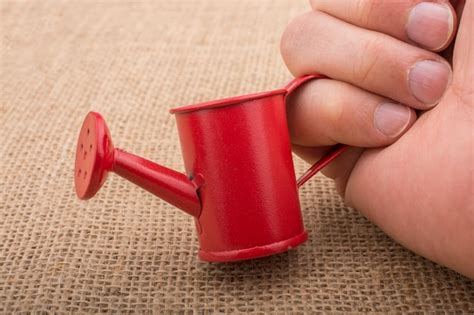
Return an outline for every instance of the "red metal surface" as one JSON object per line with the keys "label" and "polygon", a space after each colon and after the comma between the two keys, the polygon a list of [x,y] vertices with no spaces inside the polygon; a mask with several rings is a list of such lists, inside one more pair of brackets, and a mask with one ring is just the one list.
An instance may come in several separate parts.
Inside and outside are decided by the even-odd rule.
{"label": "red metal surface", "polygon": [[81,128],[77,144],[75,163],[75,174],[74,178],[76,191],[77,196],[81,199],[90,199],[96,194],[104,182],[113,163],[113,156],[114,148],[109,131],[103,119],[99,114],[91,112],[86,117]]}
{"label": "red metal surface", "polygon": [[[103,182],[108,170],[115,172],[194,216],[200,244],[199,257],[207,261],[232,261],[266,256],[285,251],[301,244],[308,238],[304,229],[298,197],[298,187],[345,150],[341,147],[337,147],[312,167],[297,182],[295,177],[286,117],[285,100],[289,93],[308,80],[321,77],[316,75],[295,79],[283,89],[177,108],[171,111],[176,117],[185,167],[187,176],[118,149],[113,149],[108,130],[99,114],[91,112],[86,118],[79,139],[76,160],[76,172],[80,169],[92,170],[90,179],[76,178],[76,190],[79,197],[85,199],[92,197]],[[83,159],[80,144],[91,139],[96,144],[91,154],[95,159]],[[87,129],[94,131],[92,136],[87,136]]]}
{"label": "red metal surface", "polygon": [[112,171],[145,189],[173,205],[194,216],[198,216],[201,209],[200,201],[196,193],[197,185],[188,179],[185,175],[119,149],[114,148],[111,139],[109,130],[104,120],[100,114],[95,112],[90,112],[85,119],[80,134],[76,151],[75,174],[75,181],[76,193],[80,199],[90,199],[95,195],[105,181],[108,172]]}
{"label": "red metal surface", "polygon": [[112,170],[116,173],[173,205],[194,216],[199,216],[201,210],[201,206],[197,191],[198,188],[196,184],[183,174],[175,171],[119,149],[115,150],[115,162]]}
{"label": "red metal surface", "polygon": [[348,146],[340,144],[338,144],[331,149],[327,154],[314,164],[297,180],[297,187],[299,188],[318,172],[326,166],[332,161],[345,151],[347,150]]}
{"label": "red metal surface", "polygon": [[[255,99],[251,99],[229,106],[197,109],[176,114],[177,123],[186,172],[189,175],[201,174],[205,181],[199,190],[202,206],[201,216],[196,220],[202,231],[199,235],[200,247],[199,255],[203,260],[220,261],[230,261],[268,255],[287,250],[289,246],[285,242],[305,233],[300,210],[286,119],[285,94],[281,93]],[[299,237],[300,242],[304,241],[307,237]]]}

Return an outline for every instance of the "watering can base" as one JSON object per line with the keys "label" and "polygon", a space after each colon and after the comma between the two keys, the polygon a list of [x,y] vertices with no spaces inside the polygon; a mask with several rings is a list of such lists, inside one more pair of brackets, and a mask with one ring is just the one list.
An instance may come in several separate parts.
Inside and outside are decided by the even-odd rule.
{"label": "watering can base", "polygon": [[252,259],[265,257],[285,252],[302,244],[307,240],[308,236],[307,232],[305,230],[304,232],[285,240],[265,245],[243,249],[227,251],[212,252],[201,250],[199,250],[199,258],[204,261],[211,262],[232,262]]}

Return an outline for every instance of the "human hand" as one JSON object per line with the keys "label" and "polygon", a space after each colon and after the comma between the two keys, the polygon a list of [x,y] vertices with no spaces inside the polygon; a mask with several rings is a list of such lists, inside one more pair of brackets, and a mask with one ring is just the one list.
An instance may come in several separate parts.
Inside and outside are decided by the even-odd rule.
{"label": "human hand", "polygon": [[[472,43],[473,9],[472,2],[467,2],[463,11],[463,3],[455,3],[454,9],[448,1],[427,2],[420,0],[390,1],[337,0],[312,0],[313,11],[301,16],[291,23],[283,35],[281,47],[283,57],[290,71],[296,76],[313,73],[321,73],[335,80],[314,80],[301,88],[288,99],[288,118],[294,151],[310,163],[314,162],[327,151],[327,147],[338,142],[354,146],[322,172],[336,181],[336,186],[348,205],[355,207],[397,241],[420,254],[474,278],[474,207],[473,180],[474,158],[472,146],[473,134],[473,56]],[[456,41],[452,71],[448,62],[436,53],[448,47],[454,37],[457,21],[456,10],[463,13]],[[422,112],[417,121],[415,109]]]}

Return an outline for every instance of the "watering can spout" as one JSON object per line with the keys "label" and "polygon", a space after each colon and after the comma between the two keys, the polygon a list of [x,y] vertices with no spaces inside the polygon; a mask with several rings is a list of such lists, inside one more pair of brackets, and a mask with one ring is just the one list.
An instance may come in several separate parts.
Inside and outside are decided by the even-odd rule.
{"label": "watering can spout", "polygon": [[114,147],[105,121],[101,115],[95,112],[90,112],[86,117],[82,126],[77,145],[75,167],[75,185],[76,193],[80,199],[90,199],[97,193],[105,181],[107,174],[111,171],[130,181],[189,214],[198,217],[201,211],[201,205],[198,193],[198,189],[202,179],[199,175],[192,180],[183,174]]}

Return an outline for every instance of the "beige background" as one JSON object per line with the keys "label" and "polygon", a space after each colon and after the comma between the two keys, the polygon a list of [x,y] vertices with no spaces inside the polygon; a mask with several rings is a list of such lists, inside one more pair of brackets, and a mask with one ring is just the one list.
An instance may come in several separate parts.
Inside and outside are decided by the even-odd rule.
{"label": "beige background", "polygon": [[[310,239],[304,246],[290,252],[265,259],[231,264],[209,264],[197,261],[197,246],[192,219],[147,193],[113,175],[95,199],[82,203],[74,196],[72,176],[75,140],[83,117],[91,109],[100,111],[108,120],[116,145],[179,170],[183,169],[174,120],[166,111],[174,106],[279,87],[291,78],[279,56],[278,41],[287,21],[309,8],[305,0],[125,1],[1,1],[0,12],[1,52],[0,105],[0,312],[27,311],[93,312],[104,311],[209,311],[279,313],[321,311],[332,312],[365,311],[423,311],[474,312],[474,282],[413,254],[396,244],[354,210],[345,208],[330,182],[320,177],[313,180],[301,191],[302,208]],[[297,172],[301,173],[306,166],[297,160]]]}

